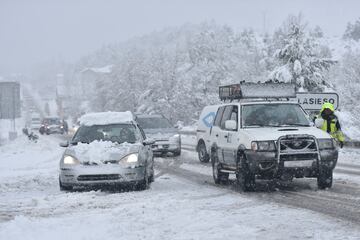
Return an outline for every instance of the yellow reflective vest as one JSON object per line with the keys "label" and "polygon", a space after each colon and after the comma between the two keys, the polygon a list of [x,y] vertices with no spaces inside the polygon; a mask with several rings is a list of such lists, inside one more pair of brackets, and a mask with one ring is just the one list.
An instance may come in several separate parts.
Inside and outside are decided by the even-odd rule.
{"label": "yellow reflective vest", "polygon": [[332,137],[336,139],[340,142],[344,142],[345,138],[344,139],[344,135],[341,130],[340,125],[336,116],[333,118],[329,120],[323,119],[320,114],[320,116],[318,116],[318,118],[322,118],[324,121],[321,127],[321,129],[329,133]]}

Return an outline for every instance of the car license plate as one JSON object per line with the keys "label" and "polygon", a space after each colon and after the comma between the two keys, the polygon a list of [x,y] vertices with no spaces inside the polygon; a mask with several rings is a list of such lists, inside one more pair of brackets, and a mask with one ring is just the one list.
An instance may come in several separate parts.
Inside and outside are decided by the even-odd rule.
{"label": "car license plate", "polygon": [[299,161],[285,161],[284,163],[284,167],[311,167],[314,161],[312,160],[301,160]]}

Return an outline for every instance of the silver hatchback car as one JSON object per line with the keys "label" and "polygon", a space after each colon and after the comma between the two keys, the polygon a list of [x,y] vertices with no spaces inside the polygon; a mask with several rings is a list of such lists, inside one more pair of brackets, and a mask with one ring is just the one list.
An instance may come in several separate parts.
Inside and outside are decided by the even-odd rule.
{"label": "silver hatchback car", "polygon": [[108,112],[104,113],[93,113],[85,115],[80,119],[80,126],[70,142],[59,144],[66,149],[60,161],[60,169],[59,180],[60,190],[68,191],[78,187],[93,188],[105,187],[120,188],[130,185],[138,189],[147,189],[149,185],[154,179],[154,166],[153,153],[151,149],[154,140],[146,139],[144,132],[135,121],[131,112]]}

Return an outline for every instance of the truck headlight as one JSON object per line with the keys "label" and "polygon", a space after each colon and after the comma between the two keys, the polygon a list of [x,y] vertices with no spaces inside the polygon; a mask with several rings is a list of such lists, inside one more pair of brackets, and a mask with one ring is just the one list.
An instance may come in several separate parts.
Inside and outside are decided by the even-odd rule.
{"label": "truck headlight", "polygon": [[318,139],[318,146],[320,150],[329,149],[333,149],[335,148],[334,139]]}
{"label": "truck headlight", "polygon": [[76,165],[80,163],[79,160],[74,157],[70,155],[64,155],[63,159],[63,163],[66,165]]}
{"label": "truck headlight", "polygon": [[253,141],[251,144],[251,149],[254,151],[275,151],[276,147],[275,146],[275,142],[273,141]]}

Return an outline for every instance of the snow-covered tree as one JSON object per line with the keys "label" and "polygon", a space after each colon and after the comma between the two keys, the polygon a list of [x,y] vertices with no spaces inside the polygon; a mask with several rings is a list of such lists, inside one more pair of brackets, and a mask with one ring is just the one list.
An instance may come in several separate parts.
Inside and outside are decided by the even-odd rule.
{"label": "snow-covered tree", "polygon": [[321,45],[317,39],[319,37],[312,37],[306,30],[306,25],[304,22],[301,14],[297,16],[289,16],[280,29],[273,35],[273,46],[276,65],[275,69],[270,74],[270,79],[275,80],[295,83],[298,88],[310,91],[317,91],[321,90],[323,86],[330,85],[326,78],[326,73],[335,62],[329,56],[325,56]]}
{"label": "snow-covered tree", "polygon": [[360,19],[359,19],[355,21],[355,23],[348,22],[347,27],[343,36],[344,39],[351,39],[357,41],[359,41],[360,39]]}

